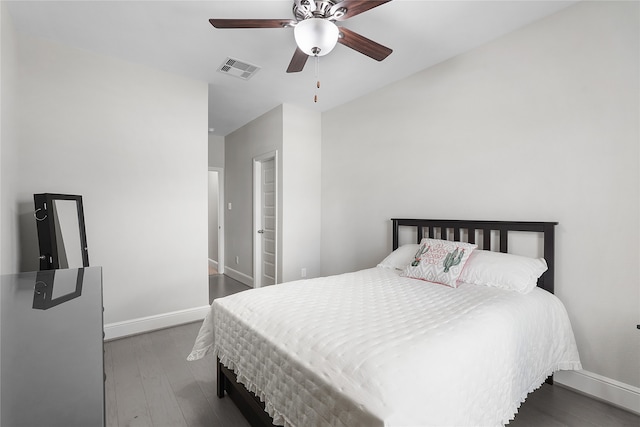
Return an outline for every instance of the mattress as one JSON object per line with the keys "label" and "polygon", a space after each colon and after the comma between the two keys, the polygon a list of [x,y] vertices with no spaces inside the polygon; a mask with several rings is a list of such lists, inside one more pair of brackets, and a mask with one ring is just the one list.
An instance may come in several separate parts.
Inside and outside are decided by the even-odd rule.
{"label": "mattress", "polygon": [[198,359],[211,352],[237,374],[238,380],[263,400],[267,411],[280,426],[382,426],[503,425],[513,418],[527,394],[538,388],[553,371],[582,369],[566,309],[557,297],[539,288],[527,294],[483,286],[464,284],[454,288],[400,276],[396,270],[377,267],[352,273],[288,283],[243,292],[215,300],[202,326],[189,359]]}

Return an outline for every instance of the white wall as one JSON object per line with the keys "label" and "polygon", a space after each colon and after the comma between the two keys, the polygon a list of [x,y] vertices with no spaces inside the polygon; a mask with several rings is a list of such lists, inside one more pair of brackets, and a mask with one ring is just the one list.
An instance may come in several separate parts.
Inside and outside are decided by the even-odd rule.
{"label": "white wall", "polygon": [[640,311],[639,236],[640,201],[639,152],[639,4],[635,2],[583,2],[467,53],[324,114],[322,118],[322,263],[324,275],[373,266],[391,249],[389,217],[403,217],[559,221],[557,232],[556,293],[568,308],[585,370],[628,386],[638,399],[640,342],[637,326]]}
{"label": "white wall", "polygon": [[12,249],[19,251],[21,270],[37,269],[37,249],[32,194],[40,191],[83,195],[90,264],[103,267],[105,320],[108,337],[195,319],[204,315],[208,301],[207,268],[207,84],[107,57],[20,35],[17,39],[17,84],[16,121],[18,149],[13,161],[16,166],[15,199],[7,201],[18,211],[20,226],[20,244]]}
{"label": "white wall", "polygon": [[316,277],[320,275],[321,205],[321,115],[299,107],[285,104],[283,108],[282,190],[282,213],[280,217],[282,225],[282,282],[300,279],[302,268],[306,269],[306,277]]}
{"label": "white wall", "polygon": [[224,137],[219,136],[210,134],[208,136],[208,163],[209,167],[213,167],[224,168],[225,148],[225,141]]}
{"label": "white wall", "polygon": [[[3,67],[7,67],[4,62],[0,54],[0,203],[3,195],[2,186],[2,132],[3,118],[6,108],[2,108],[3,92],[2,88],[4,83],[3,76],[7,72],[3,73]],[[6,13],[4,13],[5,8],[5,4],[0,4],[0,52],[2,52],[3,43],[6,43],[5,39],[7,38],[6,34],[8,30],[6,28],[10,22],[4,22],[7,21]],[[2,246],[4,245],[0,243],[0,274],[2,274]],[[2,224],[1,220],[2,216],[0,211],[0,242],[3,242],[2,237]],[[2,206],[1,202],[0,206]]]}
{"label": "white wall", "polygon": [[13,161],[17,147],[14,112],[15,106],[16,68],[15,34],[10,15],[6,8],[6,4],[0,2],[1,24],[0,71],[1,75],[0,82],[0,124],[0,238],[0,273],[9,273],[17,271],[17,258],[15,249],[17,240],[16,207],[11,201],[15,199],[15,191],[14,182],[16,175],[16,163]]}

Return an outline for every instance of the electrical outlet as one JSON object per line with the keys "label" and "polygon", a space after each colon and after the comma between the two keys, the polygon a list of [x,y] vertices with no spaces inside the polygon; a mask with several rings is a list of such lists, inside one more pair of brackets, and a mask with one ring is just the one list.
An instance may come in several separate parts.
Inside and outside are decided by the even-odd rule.
{"label": "electrical outlet", "polygon": [[306,278],[307,276],[307,272],[306,268],[302,268],[301,271],[301,278]]}
{"label": "electrical outlet", "polygon": [[230,201],[228,204],[228,210],[232,210],[232,204]]}
{"label": "electrical outlet", "polygon": [[235,259],[236,266],[237,265],[239,264],[239,256],[236,256]]}

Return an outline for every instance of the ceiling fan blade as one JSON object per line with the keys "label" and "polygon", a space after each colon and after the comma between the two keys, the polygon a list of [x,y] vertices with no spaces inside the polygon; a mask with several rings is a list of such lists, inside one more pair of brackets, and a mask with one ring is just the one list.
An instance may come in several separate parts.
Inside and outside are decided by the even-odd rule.
{"label": "ceiling fan blade", "polygon": [[287,69],[287,73],[299,72],[302,71],[305,65],[308,58],[308,55],[298,48],[296,50]]}
{"label": "ceiling fan blade", "polygon": [[338,21],[343,21],[354,16],[391,1],[392,0],[344,0],[334,5],[330,10],[330,14],[333,15],[340,9],[345,7],[346,11],[343,15],[334,18]]}
{"label": "ceiling fan blade", "polygon": [[216,28],[222,29],[239,28],[282,28],[291,26],[295,22],[290,19],[209,19],[209,22]]}
{"label": "ceiling fan blade", "polygon": [[338,42],[357,51],[378,61],[382,61],[389,55],[392,53],[392,49],[391,49],[369,39],[353,31],[343,27],[339,27],[340,35],[338,39]]}

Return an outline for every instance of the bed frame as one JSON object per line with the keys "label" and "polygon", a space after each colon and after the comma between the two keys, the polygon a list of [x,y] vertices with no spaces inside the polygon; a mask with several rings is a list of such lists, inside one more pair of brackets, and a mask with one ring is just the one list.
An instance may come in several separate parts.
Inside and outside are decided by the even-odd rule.
{"label": "bed frame", "polygon": [[[397,219],[392,220],[392,246],[394,251],[399,245],[400,227],[414,227],[416,234],[416,243],[420,243],[423,237],[438,238],[446,240],[463,241],[470,243],[477,244],[480,249],[490,250],[497,247],[500,252],[508,253],[509,232],[533,232],[541,234],[543,239],[543,254],[548,266],[547,270],[538,281],[538,286],[553,294],[554,290],[555,256],[554,250],[555,242],[554,228],[557,222],[523,222],[505,221],[417,219]],[[252,426],[273,426],[273,420],[265,411],[265,405],[254,393],[250,392],[238,381],[234,372],[222,365],[217,358],[217,396],[222,399],[227,394],[241,411]],[[553,384],[552,377],[548,377],[547,383]]]}

